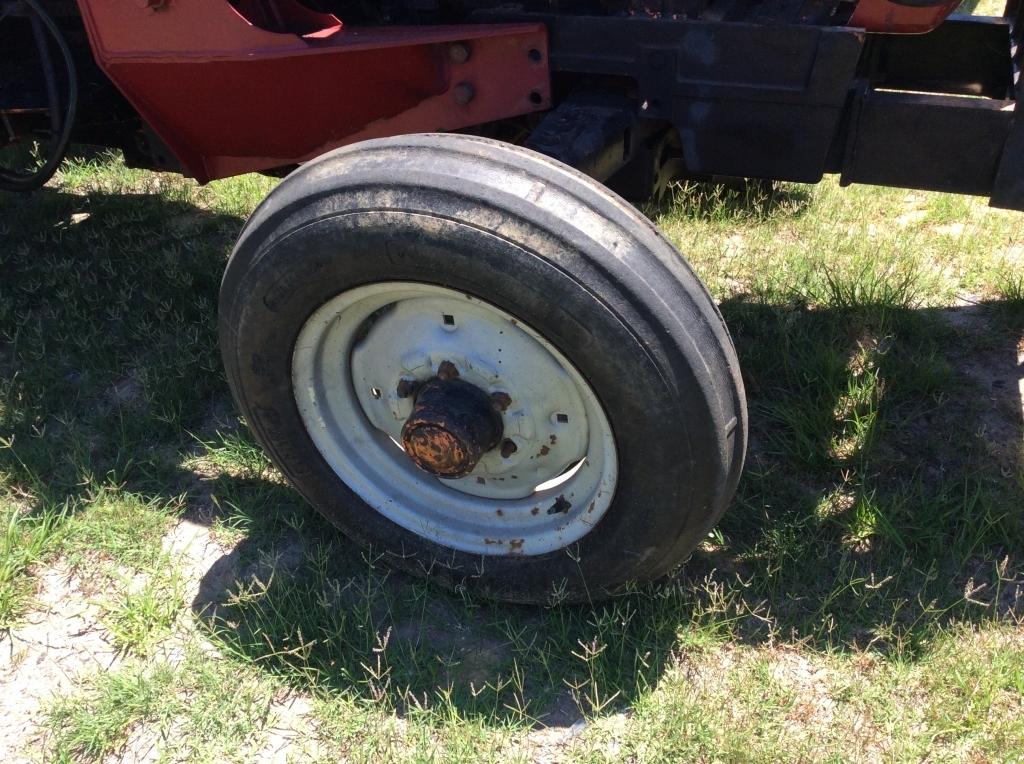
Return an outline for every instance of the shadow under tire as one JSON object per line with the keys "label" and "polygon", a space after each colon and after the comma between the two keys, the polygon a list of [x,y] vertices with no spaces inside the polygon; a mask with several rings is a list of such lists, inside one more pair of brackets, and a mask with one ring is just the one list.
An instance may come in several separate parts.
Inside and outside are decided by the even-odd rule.
{"label": "shadow under tire", "polygon": [[[334,151],[298,169],[276,188],[248,219],[228,264],[220,294],[220,341],[230,387],[251,429],[288,480],[341,531],[401,569],[492,598],[525,603],[597,600],[633,583],[658,579],[683,561],[728,507],[741,472],[746,444],[746,407],[735,351],[713,299],[676,249],[634,208],[593,180],[540,154],[499,142],[470,136],[429,134],[371,141]],[[416,469],[388,435],[446,360],[454,374],[499,401],[503,435],[466,478],[444,480]],[[564,465],[576,461],[562,485],[525,496],[523,487]],[[394,368],[409,388],[396,396]]]}

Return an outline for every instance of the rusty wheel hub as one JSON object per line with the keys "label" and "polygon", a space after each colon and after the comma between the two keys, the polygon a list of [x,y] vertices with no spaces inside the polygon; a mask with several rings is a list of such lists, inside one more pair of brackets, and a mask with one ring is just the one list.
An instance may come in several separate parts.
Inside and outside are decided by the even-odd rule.
{"label": "rusty wheel hub", "polygon": [[435,476],[448,479],[465,477],[471,473],[485,453],[496,447],[502,439],[503,422],[490,397],[481,389],[460,379],[437,377],[423,384],[417,394],[413,412],[402,428],[402,440],[407,454],[419,468]]}

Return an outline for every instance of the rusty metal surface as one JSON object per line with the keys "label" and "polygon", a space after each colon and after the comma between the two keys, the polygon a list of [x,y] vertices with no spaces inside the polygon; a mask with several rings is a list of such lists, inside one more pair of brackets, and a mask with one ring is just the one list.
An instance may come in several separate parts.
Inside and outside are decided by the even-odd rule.
{"label": "rusty metal surface", "polygon": [[455,365],[445,361],[437,378],[423,384],[418,393],[412,414],[402,428],[402,438],[406,453],[419,468],[437,477],[455,479],[467,476],[473,471],[485,453],[498,445],[503,435],[503,420],[493,405],[488,394],[476,386],[459,379]]}

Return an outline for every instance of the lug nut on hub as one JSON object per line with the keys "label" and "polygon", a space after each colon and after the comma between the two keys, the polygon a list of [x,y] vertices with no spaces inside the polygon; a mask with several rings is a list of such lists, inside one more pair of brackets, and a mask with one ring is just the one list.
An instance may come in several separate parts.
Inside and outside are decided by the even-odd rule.
{"label": "lug nut on hub", "polygon": [[403,378],[398,382],[396,393],[400,399],[405,399],[413,396],[419,388],[421,384],[418,380],[413,379]]}

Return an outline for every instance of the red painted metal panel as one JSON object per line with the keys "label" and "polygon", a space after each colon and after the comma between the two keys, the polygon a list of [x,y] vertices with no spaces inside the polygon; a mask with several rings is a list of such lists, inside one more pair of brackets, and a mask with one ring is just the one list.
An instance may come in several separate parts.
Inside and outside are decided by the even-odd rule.
{"label": "red painted metal panel", "polygon": [[304,24],[305,35],[273,32],[255,27],[224,0],[140,0],[137,4],[94,0],[78,0],[98,63],[180,161],[188,173],[203,182],[244,172],[290,165],[358,140],[415,132],[456,130],[551,107],[546,28],[536,24],[363,28],[345,28],[332,17],[324,17],[324,28],[311,30]]}
{"label": "red painted metal panel", "polygon": [[929,32],[940,24],[960,6],[962,0],[939,0],[936,4],[923,6],[903,4],[889,0],[859,0],[847,26],[861,27],[870,32],[911,34]]}

